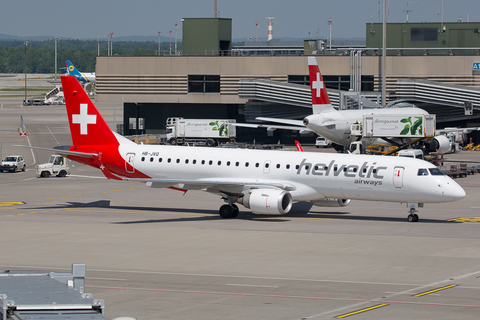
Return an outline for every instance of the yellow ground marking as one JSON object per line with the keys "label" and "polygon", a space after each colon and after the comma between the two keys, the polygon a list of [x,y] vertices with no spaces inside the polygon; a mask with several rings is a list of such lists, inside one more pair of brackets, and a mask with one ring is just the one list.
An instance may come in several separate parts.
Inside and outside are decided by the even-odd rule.
{"label": "yellow ground marking", "polygon": [[462,218],[457,218],[446,220],[449,221],[455,222],[468,223],[480,223],[480,217],[460,217]]}
{"label": "yellow ground marking", "polygon": [[368,311],[369,311],[382,307],[389,305],[387,304],[381,304],[367,308],[359,310],[349,313],[337,316],[334,318],[343,318]]}
{"label": "yellow ground marking", "polygon": [[458,286],[459,285],[451,285],[443,287],[428,291],[418,294],[412,296],[416,297],[420,297],[426,295],[443,290]]}
{"label": "yellow ground marking", "polygon": [[14,215],[6,215],[6,217],[12,217]]}
{"label": "yellow ground marking", "polygon": [[19,215],[25,215],[25,213],[18,213],[20,214],[16,214]]}
{"label": "yellow ground marking", "polygon": [[47,198],[47,200],[54,199],[69,197],[72,197],[81,196],[81,194],[76,194],[78,195],[70,195],[62,196]]}
{"label": "yellow ground marking", "polygon": [[120,191],[124,191],[135,190],[135,188],[129,188],[125,189],[120,189],[116,190],[104,191],[102,193],[116,192]]}
{"label": "yellow ground marking", "polygon": [[4,207],[9,206],[18,205],[25,204],[25,202],[18,201],[16,202],[0,202],[0,207]]}

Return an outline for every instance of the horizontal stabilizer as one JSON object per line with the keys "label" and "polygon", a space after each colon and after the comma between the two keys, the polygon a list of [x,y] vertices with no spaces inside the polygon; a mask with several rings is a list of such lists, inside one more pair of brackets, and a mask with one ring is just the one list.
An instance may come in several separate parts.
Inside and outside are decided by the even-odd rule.
{"label": "horizontal stabilizer", "polygon": [[67,155],[76,156],[87,158],[93,158],[94,156],[98,156],[98,154],[94,153],[88,153],[72,151],[56,148],[46,148],[29,146],[15,145],[14,146],[14,147],[18,147],[34,149],[41,150],[50,151],[57,154],[64,156],[69,156]]}

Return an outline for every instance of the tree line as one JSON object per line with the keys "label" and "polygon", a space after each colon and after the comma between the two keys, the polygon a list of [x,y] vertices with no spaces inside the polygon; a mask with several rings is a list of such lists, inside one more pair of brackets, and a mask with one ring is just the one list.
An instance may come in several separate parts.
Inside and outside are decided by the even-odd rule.
{"label": "tree line", "polygon": [[[95,72],[96,57],[98,53],[98,42],[95,40],[62,40],[57,42],[57,55],[58,73],[62,72],[61,68],[66,67],[65,61],[70,60],[75,66],[79,70],[83,72]],[[47,40],[45,41],[32,41],[27,44],[27,54],[26,73],[55,73],[55,47],[54,40]],[[0,40],[0,73],[21,73],[25,72],[25,48],[24,41],[16,40]],[[153,56],[158,55],[158,42],[150,41],[140,42],[128,41],[120,42],[113,42],[113,47],[112,52],[114,56]],[[162,42],[160,45],[160,55],[170,55],[170,42]],[[101,40],[100,45],[100,56],[107,56],[107,42]],[[181,43],[177,43],[178,51],[182,48]],[[174,44],[172,43],[172,50],[174,50]]]}

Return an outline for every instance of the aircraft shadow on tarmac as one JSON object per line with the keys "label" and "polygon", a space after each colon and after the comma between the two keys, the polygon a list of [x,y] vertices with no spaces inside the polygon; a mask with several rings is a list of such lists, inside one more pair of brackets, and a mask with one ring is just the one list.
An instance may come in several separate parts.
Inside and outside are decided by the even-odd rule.
{"label": "aircraft shadow on tarmac", "polygon": [[[110,200],[99,200],[92,202],[68,202],[64,205],[38,208],[36,209],[46,209],[51,208],[58,209],[62,208],[66,209],[79,208],[106,208],[116,210],[132,211],[150,213],[163,212],[183,214],[202,214],[205,216],[184,217],[180,217],[164,219],[155,219],[115,222],[111,222],[114,224],[131,224],[154,223],[183,222],[181,221],[202,221],[225,220],[218,215],[218,210],[157,207],[119,206],[112,206]],[[294,205],[291,212],[281,216],[259,215],[248,212],[240,212],[239,216],[234,219],[261,222],[267,222],[271,223],[278,222],[289,222],[292,218],[325,219],[345,220],[370,221],[406,222],[406,211],[405,216],[401,216],[400,212],[398,216],[367,216],[353,215],[347,211],[330,212],[315,210],[319,207],[313,208],[312,203],[299,202]],[[424,219],[420,218],[420,223],[460,223],[456,221],[452,221],[433,219]],[[124,214],[131,214],[129,211]]]}

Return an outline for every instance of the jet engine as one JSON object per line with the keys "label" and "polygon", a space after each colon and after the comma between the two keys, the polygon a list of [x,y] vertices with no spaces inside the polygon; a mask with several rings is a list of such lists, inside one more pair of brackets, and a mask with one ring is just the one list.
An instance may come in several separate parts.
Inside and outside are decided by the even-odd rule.
{"label": "jet engine", "polygon": [[254,189],[249,192],[237,201],[242,204],[247,208],[250,208],[254,213],[258,214],[277,215],[281,215],[285,214],[289,212],[292,206],[293,201],[292,196],[289,192],[283,190],[271,189]]}
{"label": "jet engine", "polygon": [[351,201],[350,199],[339,199],[327,198],[325,199],[313,201],[313,203],[315,206],[322,207],[344,207],[349,205]]}
{"label": "jet engine", "polygon": [[434,152],[438,150],[439,154],[443,154],[447,152],[450,148],[450,142],[446,136],[444,135],[438,135],[440,136],[436,136],[430,140],[425,143],[425,147],[428,152]]}

